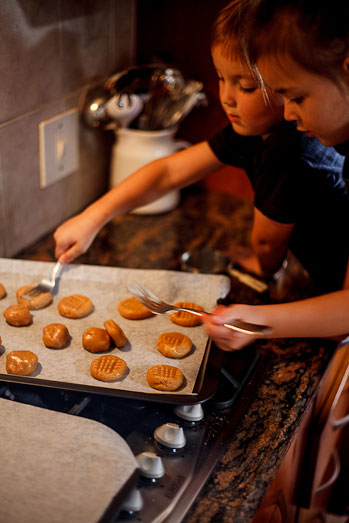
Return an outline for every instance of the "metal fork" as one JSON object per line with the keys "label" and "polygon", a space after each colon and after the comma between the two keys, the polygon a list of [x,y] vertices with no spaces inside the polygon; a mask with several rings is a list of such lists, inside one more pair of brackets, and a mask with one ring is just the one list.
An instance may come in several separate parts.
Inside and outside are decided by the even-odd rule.
{"label": "metal fork", "polygon": [[58,261],[53,268],[49,279],[42,279],[40,283],[32,289],[25,293],[21,297],[26,299],[30,301],[32,299],[42,293],[48,292],[52,293],[56,285],[57,279],[63,267],[63,265]]}
{"label": "metal fork", "polygon": [[[198,311],[190,308],[180,307],[165,302],[159,298],[142,284],[138,282],[134,282],[127,287],[130,291],[143,305],[156,314],[164,314],[173,311],[184,311],[198,316],[202,316],[202,313],[211,314],[205,311]],[[254,324],[238,320],[233,320],[232,324],[223,324],[225,327],[235,331],[247,334],[256,335],[260,336],[270,334],[272,331],[271,327],[263,325]]]}

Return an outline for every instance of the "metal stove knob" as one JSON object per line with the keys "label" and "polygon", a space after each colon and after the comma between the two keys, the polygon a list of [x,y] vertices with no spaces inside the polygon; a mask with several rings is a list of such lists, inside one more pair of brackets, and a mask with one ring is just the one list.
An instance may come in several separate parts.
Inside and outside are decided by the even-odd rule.
{"label": "metal stove knob", "polygon": [[160,426],[156,429],[154,433],[154,437],[158,442],[167,447],[175,449],[183,448],[186,444],[186,440],[183,429],[178,425],[174,423],[167,423]]}
{"label": "metal stove knob", "polygon": [[145,451],[135,457],[139,465],[141,475],[147,478],[158,479],[164,475],[165,471],[162,461],[161,457],[156,455],[154,452],[150,452]]}
{"label": "metal stove knob", "polygon": [[121,510],[131,513],[140,511],[143,507],[143,500],[140,492],[138,488],[134,488],[129,494],[122,505]]}
{"label": "metal stove knob", "polygon": [[201,404],[196,404],[194,405],[182,405],[176,406],[174,410],[177,416],[188,421],[198,421],[202,420],[204,416],[204,412]]}

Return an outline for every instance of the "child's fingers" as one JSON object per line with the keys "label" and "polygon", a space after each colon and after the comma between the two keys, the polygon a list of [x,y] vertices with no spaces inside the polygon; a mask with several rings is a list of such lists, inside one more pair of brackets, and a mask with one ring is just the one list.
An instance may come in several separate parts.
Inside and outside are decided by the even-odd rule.
{"label": "child's fingers", "polygon": [[230,307],[219,306],[213,311],[212,315],[203,315],[203,320],[205,331],[214,341],[217,346],[221,349],[227,351],[239,350],[250,343],[256,339],[250,335],[245,334],[229,329],[222,324],[227,323],[237,318],[237,315],[233,315],[234,306]]}
{"label": "child's fingers", "polygon": [[71,262],[76,258],[82,253],[81,249],[78,246],[78,244],[74,244],[74,245],[65,251],[58,258],[58,259],[62,264],[66,264]]}

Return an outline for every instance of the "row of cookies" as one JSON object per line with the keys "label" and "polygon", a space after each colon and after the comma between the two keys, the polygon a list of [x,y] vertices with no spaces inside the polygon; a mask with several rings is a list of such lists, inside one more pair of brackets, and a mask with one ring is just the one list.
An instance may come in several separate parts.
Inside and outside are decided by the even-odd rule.
{"label": "row of cookies", "polygon": [[[32,319],[30,310],[36,310],[44,308],[52,302],[52,297],[50,293],[43,293],[30,300],[25,299],[21,296],[32,286],[24,286],[17,290],[16,295],[18,303],[7,307],[3,314],[6,320],[10,325],[18,327],[31,325]],[[88,297],[77,294],[63,297],[58,304],[58,311],[61,316],[69,318],[83,318],[92,312],[93,308],[93,303]],[[49,300],[46,296],[49,296]]]}

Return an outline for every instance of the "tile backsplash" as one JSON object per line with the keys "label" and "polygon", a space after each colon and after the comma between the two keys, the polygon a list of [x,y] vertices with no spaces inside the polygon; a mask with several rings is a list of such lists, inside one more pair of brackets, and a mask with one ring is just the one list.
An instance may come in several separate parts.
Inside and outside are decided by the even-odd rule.
{"label": "tile backsplash", "polygon": [[40,189],[39,144],[39,123],[69,109],[77,107],[88,86],[100,83],[111,74],[132,65],[135,59],[135,20],[136,0],[41,0],[2,0],[0,4],[0,68],[1,72],[0,109],[0,257],[11,257],[56,227],[61,222],[81,209],[101,194],[107,188],[111,139],[109,132],[87,128],[81,121],[79,134],[80,152],[80,169],[73,174],[44,189]]}

